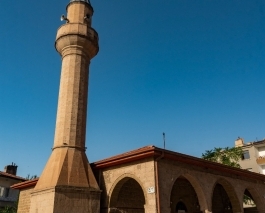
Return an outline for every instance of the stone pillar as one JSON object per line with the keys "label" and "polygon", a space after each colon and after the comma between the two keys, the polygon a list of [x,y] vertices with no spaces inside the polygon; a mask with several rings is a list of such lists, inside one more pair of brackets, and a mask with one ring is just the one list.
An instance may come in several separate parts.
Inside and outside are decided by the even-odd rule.
{"label": "stone pillar", "polygon": [[157,213],[157,210],[156,205],[144,205],[145,213]]}
{"label": "stone pillar", "polygon": [[31,202],[30,213],[99,213],[100,205],[100,190],[89,164],[85,151],[85,140],[86,128],[87,106],[88,82],[90,60],[98,53],[98,36],[95,30],[91,28],[91,18],[93,14],[93,9],[88,0],[71,0],[67,7],[67,17],[61,17],[67,22],[59,28],[57,33],[55,45],[56,49],[62,57],[62,64],[60,86],[57,114],[55,134],[53,150],[40,178],[32,193]]}

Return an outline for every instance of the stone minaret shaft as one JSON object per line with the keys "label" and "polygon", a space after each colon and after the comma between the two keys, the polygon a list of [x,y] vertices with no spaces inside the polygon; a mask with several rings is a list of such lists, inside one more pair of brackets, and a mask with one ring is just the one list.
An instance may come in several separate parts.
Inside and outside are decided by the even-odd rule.
{"label": "stone minaret shaft", "polygon": [[[97,38],[97,36],[94,30],[88,28],[86,23],[69,23],[62,26],[58,31],[56,43],[56,49],[62,56],[62,66],[60,87],[55,134],[54,149],[62,147],[70,147],[80,149],[85,149],[86,118],[88,82],[88,75],[89,73],[88,68],[90,60],[97,52],[98,49],[90,41],[85,38],[82,38],[81,35],[89,33]],[[75,19],[73,12],[71,14],[71,6],[70,5],[68,16],[69,21],[74,21]],[[85,21],[84,16],[90,11],[84,11],[80,15],[81,21]],[[71,34],[79,32],[80,38],[74,38],[77,36]],[[93,52],[89,52],[92,48]]]}
{"label": "stone minaret shaft", "polygon": [[100,191],[92,171],[85,153],[85,146],[86,124],[89,66],[90,60],[98,53],[98,36],[95,30],[91,28],[91,18],[93,14],[93,9],[88,0],[71,0],[67,7],[67,17],[61,17],[67,22],[59,28],[57,33],[55,45],[56,49],[62,57],[62,65],[59,96],[54,143],[53,150],[40,178],[32,194],[30,213],[40,212],[43,213],[61,212],[65,213],[78,212],[95,213],[99,212],[99,199]]}

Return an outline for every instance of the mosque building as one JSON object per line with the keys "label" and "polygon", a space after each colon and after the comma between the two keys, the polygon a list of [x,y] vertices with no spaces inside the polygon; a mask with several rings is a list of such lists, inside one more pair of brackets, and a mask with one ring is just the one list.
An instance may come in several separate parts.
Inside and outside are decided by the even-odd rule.
{"label": "mosque building", "polygon": [[[66,22],[57,31],[55,47],[62,58],[62,64],[56,124],[54,143],[51,154],[42,173],[40,178],[16,184],[11,187],[20,190],[20,194],[18,206],[18,213],[173,213],[178,212],[199,213],[236,213],[265,212],[265,176],[260,174],[227,166],[152,146],[147,146],[90,164],[86,155],[85,143],[89,70],[90,60],[99,52],[98,33],[90,26],[94,10],[89,0],[71,0],[67,6],[67,15],[60,18]],[[243,209],[243,203],[246,196],[254,201],[255,205]]]}

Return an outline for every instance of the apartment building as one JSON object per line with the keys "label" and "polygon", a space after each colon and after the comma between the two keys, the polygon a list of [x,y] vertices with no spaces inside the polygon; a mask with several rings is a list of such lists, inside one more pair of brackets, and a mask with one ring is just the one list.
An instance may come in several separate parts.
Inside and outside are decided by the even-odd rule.
{"label": "apartment building", "polygon": [[265,139],[259,141],[253,142],[244,143],[244,142],[243,138],[238,138],[235,142],[235,147],[242,147],[243,151],[243,154],[242,158],[239,163],[242,169],[262,174],[265,174]]}
{"label": "apartment building", "polygon": [[12,163],[11,165],[7,165],[4,169],[4,171],[0,171],[0,209],[5,207],[8,206],[13,206],[18,199],[19,194],[19,190],[13,189],[10,188],[11,185],[25,181],[26,179],[16,176],[17,169],[17,165],[16,165]]}

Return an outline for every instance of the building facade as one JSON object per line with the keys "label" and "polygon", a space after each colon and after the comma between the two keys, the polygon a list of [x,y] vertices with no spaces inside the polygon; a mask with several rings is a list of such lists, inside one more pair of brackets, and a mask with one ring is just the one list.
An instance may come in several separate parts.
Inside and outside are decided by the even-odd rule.
{"label": "building facade", "polygon": [[239,162],[241,168],[246,170],[258,173],[263,174],[265,175],[265,140],[264,140],[253,142],[244,143],[244,141],[242,138],[238,138],[235,142],[235,147],[242,147],[243,151],[243,155],[241,160]]}
{"label": "building facade", "polygon": [[[148,146],[99,161],[92,163],[91,167],[101,191],[100,204],[100,213],[187,213],[265,213],[265,176],[260,174],[208,161],[198,158],[158,148],[154,146]],[[30,198],[35,185],[38,180],[33,180],[11,186],[15,189],[20,189],[20,201],[18,207],[18,213],[25,213],[29,212],[31,202]],[[254,201],[255,205],[244,207],[244,199],[245,195],[249,197]],[[54,211],[57,213],[61,213],[65,211]]]}
{"label": "building facade", "polygon": [[[55,47],[62,58],[62,65],[54,144],[50,157],[39,179],[13,185],[12,189],[20,189],[20,197],[18,207],[18,213],[176,213],[251,213],[265,213],[265,176],[255,173],[227,166],[186,155],[158,148],[154,146],[148,146],[90,164],[86,155],[85,141],[89,68],[90,60],[99,52],[98,35],[91,25],[91,18],[94,11],[89,0],[71,0],[67,7],[67,15],[60,18],[66,22],[58,29],[55,43]],[[247,209],[243,208],[244,195],[248,196],[255,202],[255,206]]]}
{"label": "building facade", "polygon": [[7,165],[4,169],[4,171],[0,171],[0,209],[8,206],[14,206],[18,199],[19,194],[19,190],[11,188],[9,187],[17,183],[19,183],[24,181],[27,180],[21,177],[17,176],[16,175],[17,169],[17,165],[16,165],[12,163],[12,165]]}

